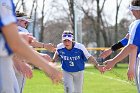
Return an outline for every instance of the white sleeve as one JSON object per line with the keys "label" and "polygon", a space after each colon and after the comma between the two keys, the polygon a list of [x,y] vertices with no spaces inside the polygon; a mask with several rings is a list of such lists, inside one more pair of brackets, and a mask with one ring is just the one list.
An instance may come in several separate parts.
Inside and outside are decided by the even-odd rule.
{"label": "white sleeve", "polygon": [[1,23],[2,25],[0,26],[9,25],[7,24],[15,23],[16,22],[15,11],[14,5],[12,1],[13,0],[0,0],[0,15]]}
{"label": "white sleeve", "polygon": [[80,46],[82,51],[83,51],[84,54],[87,59],[92,56],[87,50],[84,45],[80,44],[82,45]]}

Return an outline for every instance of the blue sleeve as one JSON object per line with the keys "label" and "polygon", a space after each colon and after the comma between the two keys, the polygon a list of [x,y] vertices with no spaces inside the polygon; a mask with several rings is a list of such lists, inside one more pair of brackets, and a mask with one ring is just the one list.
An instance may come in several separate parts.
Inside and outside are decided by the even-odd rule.
{"label": "blue sleeve", "polygon": [[121,42],[123,46],[126,46],[128,42],[128,39],[127,38],[123,38],[123,39],[119,41]]}

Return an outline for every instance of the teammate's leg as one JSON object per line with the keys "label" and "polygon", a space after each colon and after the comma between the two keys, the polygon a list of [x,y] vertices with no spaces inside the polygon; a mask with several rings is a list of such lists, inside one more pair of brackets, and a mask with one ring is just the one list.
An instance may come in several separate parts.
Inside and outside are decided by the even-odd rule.
{"label": "teammate's leg", "polygon": [[136,62],[135,65],[135,80],[138,92],[139,93],[140,93],[140,58],[138,57]]}
{"label": "teammate's leg", "polygon": [[74,85],[74,93],[82,93],[83,84],[84,72],[85,71],[78,71],[80,72],[75,72],[74,75],[74,81],[73,79],[74,83],[73,81]]}
{"label": "teammate's leg", "polygon": [[24,92],[23,91],[23,90],[25,83],[26,78],[20,73],[17,71],[15,71],[15,74],[18,82],[20,93]]}
{"label": "teammate's leg", "polygon": [[73,93],[73,77],[71,73],[64,71],[63,71],[64,85],[64,89],[65,93]]}
{"label": "teammate's leg", "polygon": [[10,57],[0,57],[0,93],[20,93],[19,90],[19,88],[16,77],[15,76],[15,71],[14,73],[12,58]]}

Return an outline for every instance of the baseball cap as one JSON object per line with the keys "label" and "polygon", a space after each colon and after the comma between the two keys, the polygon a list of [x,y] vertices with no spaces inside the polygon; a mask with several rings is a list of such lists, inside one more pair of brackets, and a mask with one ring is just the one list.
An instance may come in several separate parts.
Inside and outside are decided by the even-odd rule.
{"label": "baseball cap", "polygon": [[16,16],[18,20],[23,20],[28,22],[32,22],[34,20],[31,19],[23,12],[16,11]]}
{"label": "baseball cap", "polygon": [[128,8],[130,11],[133,10],[140,10],[140,6],[134,6],[130,4]]}
{"label": "baseball cap", "polygon": [[30,22],[34,21],[26,16],[21,16],[23,17],[17,17],[18,20],[23,20],[29,22]]}
{"label": "baseball cap", "polygon": [[62,39],[63,41],[67,39],[71,41],[73,40],[73,33],[70,31],[64,31],[62,34]]}

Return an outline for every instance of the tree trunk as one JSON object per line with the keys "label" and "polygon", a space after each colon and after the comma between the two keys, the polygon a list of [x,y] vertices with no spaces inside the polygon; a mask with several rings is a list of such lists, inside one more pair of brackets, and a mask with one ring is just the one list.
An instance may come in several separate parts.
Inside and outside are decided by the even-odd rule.
{"label": "tree trunk", "polygon": [[45,4],[45,0],[43,0],[42,12],[41,15],[42,13],[41,22],[41,28],[39,41],[42,42],[43,42],[43,38],[44,30],[44,10]]}

